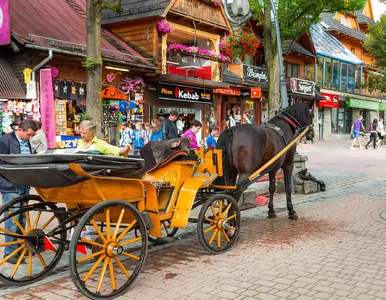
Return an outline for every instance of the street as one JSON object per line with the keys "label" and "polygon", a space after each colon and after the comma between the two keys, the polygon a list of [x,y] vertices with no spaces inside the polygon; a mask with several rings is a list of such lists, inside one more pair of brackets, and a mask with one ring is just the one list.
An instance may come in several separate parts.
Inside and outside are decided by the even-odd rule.
{"label": "street", "polygon": [[[150,244],[145,266],[131,290],[119,299],[145,300],[200,299],[218,300],[223,299],[245,300],[260,299],[386,299],[386,145],[375,150],[350,150],[351,140],[321,141],[314,144],[300,144],[297,149],[300,154],[308,156],[307,168],[312,175],[326,184],[326,191],[309,195],[293,195],[294,207],[300,218],[295,221],[288,219],[283,193],[275,195],[276,219],[267,219],[267,206],[259,207],[243,211],[240,238],[230,251],[216,256],[208,254],[200,245],[196,237],[196,225],[192,224],[177,234],[174,242],[155,247]],[[74,286],[68,270],[64,269],[34,284],[17,287],[0,287],[0,298],[7,299],[86,299]],[[68,259],[66,254],[61,260]]]}

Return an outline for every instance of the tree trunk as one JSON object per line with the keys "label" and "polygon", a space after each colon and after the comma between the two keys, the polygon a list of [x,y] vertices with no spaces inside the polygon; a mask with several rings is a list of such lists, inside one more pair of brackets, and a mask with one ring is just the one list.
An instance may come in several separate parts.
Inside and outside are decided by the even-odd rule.
{"label": "tree trunk", "polygon": [[86,4],[87,16],[87,58],[86,62],[87,70],[87,80],[86,113],[96,122],[97,126],[96,135],[102,139],[101,124],[102,107],[101,102],[102,74],[102,67],[103,67],[101,51],[101,19],[102,6],[103,0],[87,0]]}
{"label": "tree trunk", "polygon": [[271,5],[270,0],[264,0],[264,18],[263,25],[264,29],[263,33],[264,39],[264,50],[266,63],[268,74],[268,115],[269,119],[273,117],[280,107],[280,74],[279,69],[277,45],[275,41],[274,36],[272,33]]}

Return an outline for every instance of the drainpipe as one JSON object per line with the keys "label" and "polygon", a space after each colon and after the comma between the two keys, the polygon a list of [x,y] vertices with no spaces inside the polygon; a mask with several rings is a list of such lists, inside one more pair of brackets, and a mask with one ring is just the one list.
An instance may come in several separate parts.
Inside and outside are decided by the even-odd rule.
{"label": "drainpipe", "polygon": [[49,54],[47,58],[46,58],[37,65],[32,69],[32,81],[35,81],[35,71],[42,67],[44,65],[49,61],[51,60],[53,56],[53,52],[52,50],[48,50],[48,52]]}

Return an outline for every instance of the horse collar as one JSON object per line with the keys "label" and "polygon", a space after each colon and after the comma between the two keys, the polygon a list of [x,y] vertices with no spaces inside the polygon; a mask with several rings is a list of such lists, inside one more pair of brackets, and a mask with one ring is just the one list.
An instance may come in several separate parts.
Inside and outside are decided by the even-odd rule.
{"label": "horse collar", "polygon": [[297,125],[288,117],[285,117],[284,120],[288,122],[290,125],[296,129],[297,129]]}

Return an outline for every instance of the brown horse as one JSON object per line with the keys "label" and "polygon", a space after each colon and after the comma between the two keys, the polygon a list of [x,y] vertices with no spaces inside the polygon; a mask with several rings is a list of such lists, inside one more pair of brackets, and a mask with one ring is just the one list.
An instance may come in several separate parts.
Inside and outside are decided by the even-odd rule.
{"label": "brown horse", "polygon": [[[220,136],[217,142],[217,148],[223,150],[223,160],[224,176],[219,179],[218,184],[235,185],[239,187],[236,197],[238,199],[242,193],[251,183],[248,179],[249,176],[266,163],[286,146],[290,142],[307,126],[312,124],[313,117],[312,108],[313,103],[297,103],[281,111],[267,123],[260,127],[252,124],[246,124],[232,127],[224,131]],[[280,168],[283,169],[288,213],[291,220],[299,218],[293,208],[291,197],[291,187],[290,182],[294,164],[294,156],[296,149],[296,145],[294,145],[275,163],[264,172],[269,174],[269,189],[270,197],[268,207],[268,218],[275,218],[276,214],[273,207],[273,195],[275,191],[275,175]],[[312,129],[305,135],[309,141],[315,136]]]}

